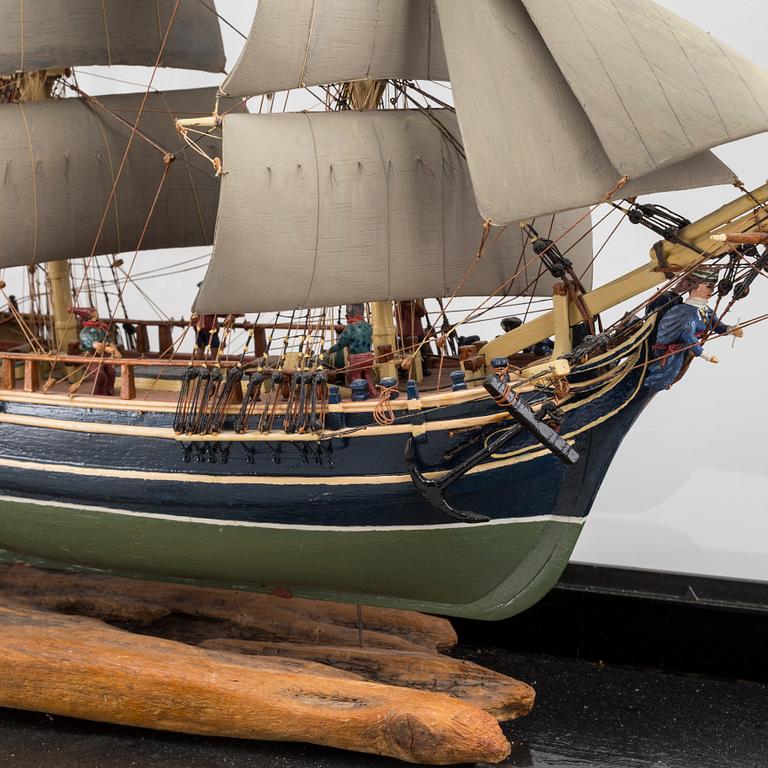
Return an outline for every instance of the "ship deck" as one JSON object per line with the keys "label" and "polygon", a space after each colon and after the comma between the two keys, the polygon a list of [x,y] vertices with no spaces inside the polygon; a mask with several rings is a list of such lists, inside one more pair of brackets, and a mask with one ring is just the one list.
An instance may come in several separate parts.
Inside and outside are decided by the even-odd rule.
{"label": "ship deck", "polygon": [[[136,367],[135,378],[136,397],[131,399],[135,402],[144,401],[150,403],[176,403],[186,368],[175,365],[167,365],[160,358],[156,361],[149,358],[146,363]],[[81,401],[85,398],[97,398],[101,404],[120,399],[121,375],[120,358],[105,361],[116,368],[115,396],[93,395],[93,379],[90,375],[73,394],[69,392],[72,382],[79,381],[82,374],[82,365],[76,367],[76,371],[67,378],[60,370],[53,381],[48,381],[47,372],[41,376],[41,384],[45,384],[45,394],[62,395]],[[450,373],[458,369],[458,360],[446,357],[443,366],[435,364],[432,371],[419,381],[418,388],[422,395],[451,392],[452,386]],[[344,384],[343,375],[334,376],[331,371],[330,383],[339,385],[342,401],[351,401],[351,390]],[[16,384],[15,391],[23,391],[24,373],[22,364],[17,364],[15,374]],[[402,376],[398,381],[397,389],[403,396],[407,389],[407,380]],[[235,364],[237,360],[223,357],[223,362]],[[176,361],[184,360],[184,356],[177,356]],[[523,362],[529,362],[528,355]],[[87,358],[83,358],[84,363],[88,362]],[[197,365],[203,364],[198,360]]]}

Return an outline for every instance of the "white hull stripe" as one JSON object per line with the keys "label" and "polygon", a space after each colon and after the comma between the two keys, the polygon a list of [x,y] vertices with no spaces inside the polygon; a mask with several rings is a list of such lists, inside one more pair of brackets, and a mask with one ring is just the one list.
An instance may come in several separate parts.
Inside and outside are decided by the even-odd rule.
{"label": "white hull stripe", "polygon": [[104,507],[83,505],[64,502],[33,499],[0,495],[0,504],[7,503],[91,512],[189,524],[200,524],[218,527],[240,527],[319,532],[360,533],[373,532],[425,531],[449,529],[478,528],[503,525],[554,522],[582,526],[587,518],[551,515],[542,515],[523,518],[505,518],[477,524],[458,523],[405,526],[343,526],[301,525],[213,519],[140,512]]}

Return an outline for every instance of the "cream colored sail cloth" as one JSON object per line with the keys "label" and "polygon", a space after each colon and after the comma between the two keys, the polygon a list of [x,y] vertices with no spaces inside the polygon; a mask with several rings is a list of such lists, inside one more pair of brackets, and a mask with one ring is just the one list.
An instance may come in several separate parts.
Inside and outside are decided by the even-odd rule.
{"label": "cream colored sail cloth", "polygon": [[[194,308],[205,313],[270,311],[331,306],[358,301],[458,295],[489,296],[503,287],[508,294],[551,295],[553,279],[542,272],[540,259],[525,245],[519,226],[491,230],[488,248],[472,270],[484,225],[475,204],[466,163],[438,126],[420,111],[387,111],[229,116],[223,119],[225,171],[213,258]],[[592,237],[589,216],[560,243],[564,251],[584,236],[568,254],[587,285],[591,285]],[[542,235],[559,236],[585,214],[573,212],[539,218],[535,223]],[[432,114],[454,134],[458,133],[454,114],[436,109]]]}
{"label": "cream colored sail cloth", "polygon": [[447,80],[447,69],[433,0],[260,0],[249,37],[239,60],[221,88],[227,95],[250,96],[300,87],[364,79],[401,78]]}
{"label": "cream colored sail cloth", "polygon": [[712,147],[768,130],[768,73],[711,35],[649,0],[522,0],[567,81],[591,121],[610,160],[621,173],[635,177],[689,157]]}
{"label": "cream colored sail cloth", "polygon": [[[593,126],[520,0],[436,0],[458,116],[480,214],[496,223],[506,223],[539,215],[545,211],[569,209],[597,202],[613,188],[624,174],[612,163]],[[686,145],[686,160],[635,178],[617,193],[622,197],[669,190],[694,188],[733,181],[734,174],[710,153],[694,154]],[[647,125],[658,119],[654,109],[649,109],[644,118]],[[634,152],[634,138],[627,140],[626,153]],[[651,77],[647,71],[640,70],[637,77]],[[603,73],[598,70],[593,77],[602,79]],[[677,75],[670,67],[668,77]],[[614,44],[606,38],[604,46]]]}
{"label": "cream colored sail cloth", "polygon": [[[86,65],[125,65],[154,66],[175,5],[176,0],[0,0],[0,73]],[[190,0],[180,3],[161,61],[162,66],[218,72],[224,71],[225,59],[219,24],[215,12],[215,0],[204,0],[207,9],[200,0]]]}
{"label": "cream colored sail cloth", "polygon": [[[98,106],[76,99],[59,99],[36,103],[0,105],[0,244],[0,267],[90,256],[100,225],[131,129]],[[171,166],[143,241],[144,250],[212,244],[219,189],[211,165],[194,153],[184,152]],[[114,253],[136,249],[164,171],[163,153],[136,136],[99,238],[96,254]],[[178,151],[182,146],[173,122],[174,117],[189,117],[207,113],[214,102],[216,88],[150,94],[139,129],[168,151]],[[128,121],[134,122],[143,93],[99,97],[103,104]],[[211,154],[220,155],[221,141],[205,138],[200,146]]]}

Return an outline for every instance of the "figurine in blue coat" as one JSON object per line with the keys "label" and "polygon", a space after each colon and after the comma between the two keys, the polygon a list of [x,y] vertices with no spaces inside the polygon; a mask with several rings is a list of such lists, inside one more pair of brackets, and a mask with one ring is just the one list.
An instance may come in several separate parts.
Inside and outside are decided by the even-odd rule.
{"label": "figurine in blue coat", "polygon": [[714,312],[708,305],[718,281],[718,272],[717,268],[701,267],[690,274],[687,282],[688,298],[685,302],[675,304],[665,311],[658,325],[655,345],[645,384],[646,388],[653,394],[668,389],[683,376],[694,357],[700,357],[706,361],[715,364],[719,362],[718,358],[706,352],[701,343],[706,333],[731,334],[737,337],[743,336],[743,330],[738,326],[728,326],[721,322]]}

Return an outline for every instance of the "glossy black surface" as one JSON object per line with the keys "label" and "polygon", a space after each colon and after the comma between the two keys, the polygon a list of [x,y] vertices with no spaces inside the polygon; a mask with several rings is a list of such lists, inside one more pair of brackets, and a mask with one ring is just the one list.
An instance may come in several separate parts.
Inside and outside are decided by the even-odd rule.
{"label": "glossy black surface", "polygon": [[570,564],[556,587],[537,604],[515,617],[492,623],[454,620],[464,645],[501,648],[514,653],[546,654],[566,658],[724,679],[751,681],[768,685],[768,582],[761,583],[649,572],[631,569],[603,568]]}

